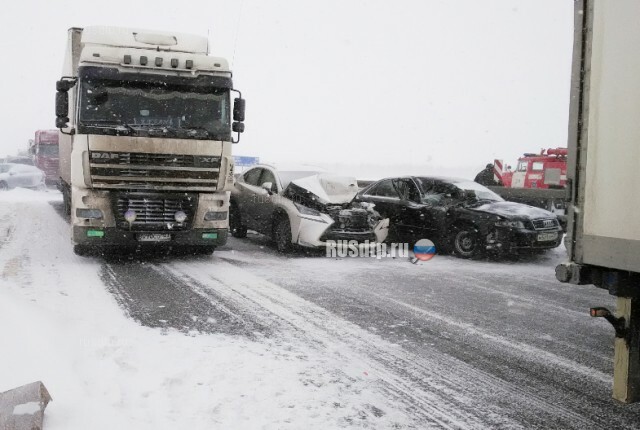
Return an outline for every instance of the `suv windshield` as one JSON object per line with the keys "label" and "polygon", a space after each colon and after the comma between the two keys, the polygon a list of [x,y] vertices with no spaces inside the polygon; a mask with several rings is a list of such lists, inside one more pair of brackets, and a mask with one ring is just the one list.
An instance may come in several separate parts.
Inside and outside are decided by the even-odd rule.
{"label": "suv windshield", "polygon": [[91,133],[100,133],[100,129],[111,130],[111,134],[116,127],[128,134],[143,135],[147,136],[153,131],[164,133],[171,133],[171,137],[217,140],[230,140],[229,91],[225,88],[199,86],[197,89],[186,85],[168,84],[159,80],[137,81],[127,81],[108,79],[90,78],[81,83],[79,123],[84,127],[92,127]]}

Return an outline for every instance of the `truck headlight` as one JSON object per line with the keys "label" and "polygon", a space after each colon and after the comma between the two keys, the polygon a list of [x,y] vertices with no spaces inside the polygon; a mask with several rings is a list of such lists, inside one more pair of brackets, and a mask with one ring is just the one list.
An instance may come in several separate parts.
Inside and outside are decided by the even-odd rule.
{"label": "truck headlight", "polygon": [[80,218],[91,219],[101,219],[103,218],[103,214],[101,210],[97,209],[91,209],[77,208],[76,211],[76,217]]}
{"label": "truck headlight", "polygon": [[176,222],[181,223],[185,222],[187,218],[187,214],[183,211],[179,210],[180,211],[175,212],[174,217],[176,221]]}
{"label": "truck headlight", "polygon": [[204,218],[205,221],[218,221],[227,219],[227,212],[225,211],[211,211],[205,213]]}
{"label": "truck headlight", "polygon": [[500,220],[495,223],[495,225],[501,227],[516,228],[523,229],[524,225],[522,221],[504,220]]}
{"label": "truck headlight", "polygon": [[136,220],[137,216],[136,212],[134,210],[130,209],[129,208],[126,212],[125,210],[124,216],[125,220],[129,223],[133,223]]}

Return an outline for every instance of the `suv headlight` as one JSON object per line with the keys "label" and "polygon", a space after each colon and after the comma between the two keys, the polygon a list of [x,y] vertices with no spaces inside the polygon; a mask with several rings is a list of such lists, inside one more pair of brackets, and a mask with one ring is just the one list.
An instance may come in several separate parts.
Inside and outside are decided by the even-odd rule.
{"label": "suv headlight", "polygon": [[311,216],[320,217],[321,213],[315,209],[309,208],[298,203],[293,202],[295,203],[294,204],[297,209],[301,214]]}
{"label": "suv headlight", "polygon": [[495,223],[495,225],[501,227],[516,228],[523,229],[524,225],[522,221],[504,220],[500,220]]}

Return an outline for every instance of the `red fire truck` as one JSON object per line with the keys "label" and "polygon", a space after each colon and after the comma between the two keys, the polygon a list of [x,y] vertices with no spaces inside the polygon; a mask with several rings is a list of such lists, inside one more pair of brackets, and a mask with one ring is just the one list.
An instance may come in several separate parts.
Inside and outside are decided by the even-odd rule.
{"label": "red fire truck", "polygon": [[495,160],[494,165],[494,174],[496,181],[501,181],[504,187],[511,188],[538,188],[542,189],[553,188],[564,188],[566,184],[567,162],[567,148],[552,148],[545,150],[543,148],[539,154],[527,153],[520,157],[515,172],[508,167],[505,169],[501,160]]}
{"label": "red fire truck", "polygon": [[33,158],[34,165],[45,173],[45,182],[50,185],[57,184],[59,179],[59,163],[58,130],[39,130],[35,132],[35,137],[29,150]]}

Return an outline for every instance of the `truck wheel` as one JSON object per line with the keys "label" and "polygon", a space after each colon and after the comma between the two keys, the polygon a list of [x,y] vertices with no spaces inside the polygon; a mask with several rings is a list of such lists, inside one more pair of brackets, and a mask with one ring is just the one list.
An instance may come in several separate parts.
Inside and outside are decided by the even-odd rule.
{"label": "truck wheel", "polygon": [[6,182],[2,181],[0,181],[0,191],[6,191],[8,190],[8,186]]}
{"label": "truck wheel", "polygon": [[463,226],[455,229],[453,235],[452,240],[453,250],[458,257],[468,259],[477,257],[481,255],[483,250],[482,245],[481,236],[477,230],[471,226]]}
{"label": "truck wheel", "polygon": [[214,252],[216,248],[215,246],[199,246],[196,248],[196,252],[201,255],[212,255]]}
{"label": "truck wheel", "polygon": [[247,235],[247,227],[242,225],[241,221],[241,217],[239,209],[236,203],[231,203],[229,213],[229,229],[233,237],[238,238],[245,238]]}
{"label": "truck wheel", "polygon": [[280,215],[276,220],[275,224],[273,228],[273,239],[275,243],[277,250],[281,253],[286,253],[291,251],[293,247],[292,240],[290,222],[287,215]]}
{"label": "truck wheel", "polygon": [[76,244],[73,249],[75,254],[79,256],[86,256],[90,255],[91,250],[89,246],[81,244]]}

